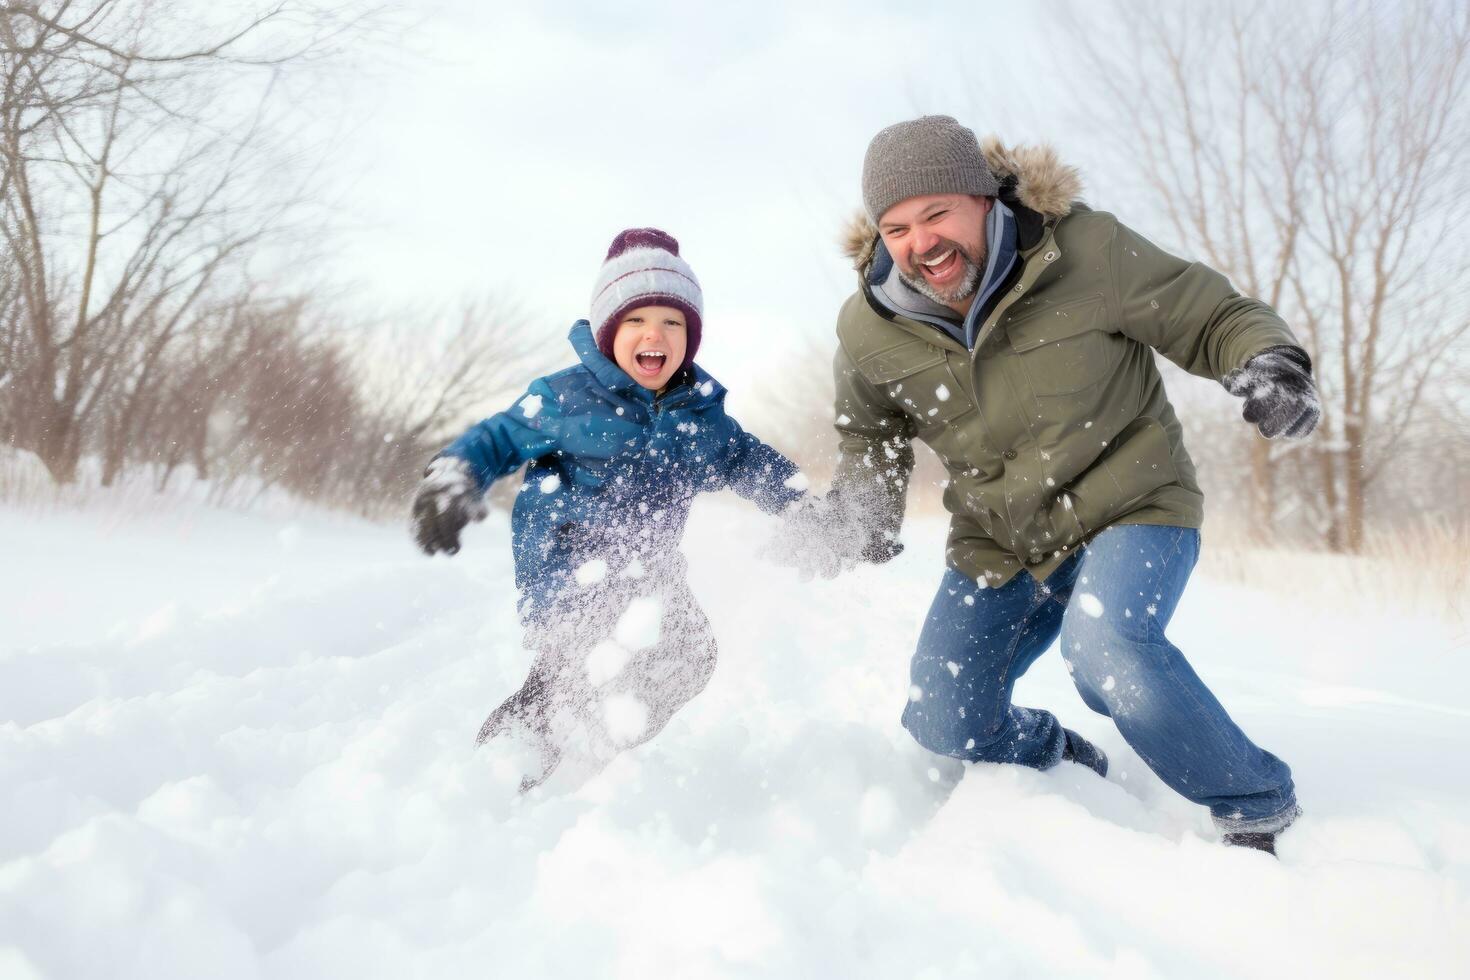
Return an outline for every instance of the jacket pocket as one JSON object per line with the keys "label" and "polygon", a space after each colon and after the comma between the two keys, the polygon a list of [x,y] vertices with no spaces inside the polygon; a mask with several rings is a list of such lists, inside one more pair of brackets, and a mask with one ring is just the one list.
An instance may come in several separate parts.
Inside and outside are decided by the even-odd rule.
{"label": "jacket pocket", "polygon": [[959,383],[949,364],[947,352],[921,341],[915,341],[868,356],[858,363],[859,370],[867,380],[887,394],[894,404],[911,417],[920,429],[947,423],[974,409],[973,399]]}
{"label": "jacket pocket", "polygon": [[1114,448],[1071,485],[1059,503],[1071,510],[1082,534],[1090,533],[1103,527],[1112,520],[1125,514],[1152,491],[1179,482],[1179,475],[1173,460],[1168,434],[1159,420],[1140,416],[1124,428],[1114,441]]}
{"label": "jacket pocket", "polygon": [[1109,332],[1105,306],[1101,293],[1031,311],[1007,322],[1006,329],[1012,351],[1018,356],[1035,394],[1039,397],[1067,395],[1082,391],[1104,380],[1112,370],[1118,355],[1118,339]]}

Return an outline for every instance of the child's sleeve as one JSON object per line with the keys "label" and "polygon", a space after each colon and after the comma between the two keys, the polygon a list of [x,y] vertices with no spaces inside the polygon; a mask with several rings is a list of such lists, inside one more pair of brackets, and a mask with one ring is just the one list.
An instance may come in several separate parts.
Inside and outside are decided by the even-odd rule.
{"label": "child's sleeve", "polygon": [[805,496],[805,481],[796,465],[782,454],[742,428],[734,419],[727,416],[729,430],[725,474],[726,484],[739,495],[752,501],[767,513],[778,513],[791,503]]}
{"label": "child's sleeve", "polygon": [[537,379],[513,406],[472,426],[439,454],[466,460],[481,492],[497,479],[514,471],[524,463],[554,451],[559,446],[562,418],[557,397],[544,379]]}

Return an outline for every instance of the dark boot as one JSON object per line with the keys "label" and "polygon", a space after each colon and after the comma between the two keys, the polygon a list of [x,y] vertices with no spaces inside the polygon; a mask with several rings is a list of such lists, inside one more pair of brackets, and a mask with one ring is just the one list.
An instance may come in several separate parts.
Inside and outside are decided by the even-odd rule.
{"label": "dark boot", "polygon": [[1276,856],[1275,846],[1277,833],[1273,832],[1264,833],[1260,832],[1239,832],[1224,834],[1222,840],[1225,845],[1255,849]]}
{"label": "dark boot", "polygon": [[561,761],[561,750],[549,742],[537,737],[536,733],[526,728],[514,730],[507,726],[491,726],[488,721],[476,743],[482,745],[498,737],[515,736],[520,746],[528,755],[521,760],[532,771],[524,773],[519,786],[519,793],[524,794],[539,786],[549,778]]}
{"label": "dark boot", "polygon": [[495,738],[516,733],[525,745],[534,748],[536,756],[535,771],[524,776],[520,784],[519,793],[525,794],[545,781],[561,762],[561,750],[551,742],[541,713],[546,697],[545,679],[533,671],[521,688],[496,709],[485,721],[476,738],[476,745],[483,745]]}
{"label": "dark boot", "polygon": [[1075,732],[1064,728],[1064,745],[1062,755],[1062,760],[1073,762],[1091,769],[1105,779],[1108,769],[1108,761],[1104,752],[1096,746]]}
{"label": "dark boot", "polygon": [[1280,834],[1289,828],[1303,813],[1299,806],[1294,806],[1289,813],[1276,817],[1271,821],[1276,824],[1274,829],[1267,831],[1235,831],[1222,833],[1222,842],[1228,846],[1243,847],[1258,850],[1276,856],[1276,841]]}

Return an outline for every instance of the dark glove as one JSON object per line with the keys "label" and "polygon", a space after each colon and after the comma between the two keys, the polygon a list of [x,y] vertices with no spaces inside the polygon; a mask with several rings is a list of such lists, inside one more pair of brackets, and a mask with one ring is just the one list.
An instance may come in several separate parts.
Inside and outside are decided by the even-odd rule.
{"label": "dark glove", "polygon": [[893,559],[903,552],[905,546],[888,532],[880,531],[874,531],[869,535],[860,555],[863,561],[874,564],[881,564]]}
{"label": "dark glove", "polygon": [[761,551],[762,556],[778,564],[795,568],[803,582],[816,577],[831,579],[852,569],[862,562],[881,563],[890,560],[903,550],[903,545],[868,526],[853,502],[834,489],[824,497],[807,497],[792,505],[785,514],[779,532]]}
{"label": "dark glove", "polygon": [[807,496],[791,505],[783,516],[781,526],[777,533],[759,552],[762,557],[775,563],[796,569],[801,581],[809,581],[814,577],[830,579],[852,569],[860,562],[864,538],[861,528],[854,523],[851,516],[830,493],[826,498]]}
{"label": "dark glove", "polygon": [[883,530],[873,525],[865,516],[877,511],[883,505],[879,500],[867,499],[850,484],[844,488],[832,488],[825,497],[830,506],[847,515],[843,526],[855,530],[862,542],[858,556],[864,563],[881,564],[891,560],[903,552],[904,548],[896,533]]}
{"label": "dark glove", "polygon": [[1321,417],[1321,407],[1316,388],[1311,377],[1311,361],[1304,350],[1290,346],[1277,346],[1260,351],[1249,359],[1243,367],[1226,375],[1222,385],[1232,394],[1244,398],[1243,419],[1256,425],[1263,436],[1273,438],[1284,435],[1288,438],[1304,437],[1312,432]]}
{"label": "dark glove", "polygon": [[471,474],[468,463],[456,457],[446,456],[434,459],[426,470],[412,505],[415,538],[421,549],[431,556],[438,550],[454,556],[460,548],[459,537],[462,530],[470,521],[483,519],[487,512],[479,486]]}

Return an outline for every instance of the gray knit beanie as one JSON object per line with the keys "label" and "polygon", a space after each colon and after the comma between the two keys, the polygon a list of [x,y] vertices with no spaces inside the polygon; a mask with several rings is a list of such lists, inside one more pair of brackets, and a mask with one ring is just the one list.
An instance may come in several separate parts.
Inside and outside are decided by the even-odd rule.
{"label": "gray knit beanie", "polygon": [[930,115],[892,125],[879,132],[871,141],[865,155],[862,178],[863,200],[869,216],[876,222],[894,204],[911,197],[932,194],[960,193],[983,196],[997,196],[1000,184],[986,163],[975,134],[950,116]]}

